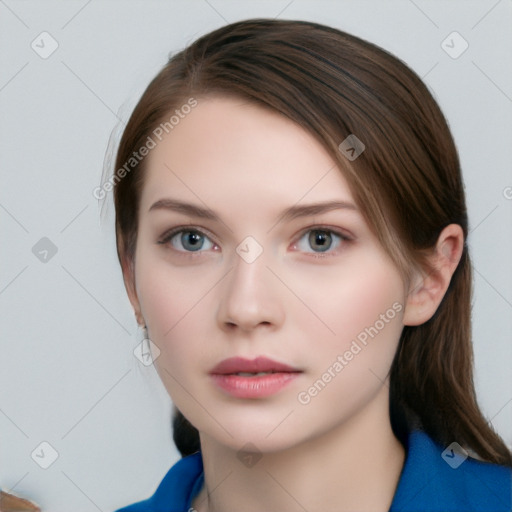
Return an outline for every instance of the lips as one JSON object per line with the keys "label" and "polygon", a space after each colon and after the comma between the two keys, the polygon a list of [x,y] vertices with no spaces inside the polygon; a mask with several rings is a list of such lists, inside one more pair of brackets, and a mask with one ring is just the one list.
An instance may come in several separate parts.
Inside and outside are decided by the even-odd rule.
{"label": "lips", "polygon": [[225,359],[213,368],[210,373],[218,375],[250,374],[267,373],[299,373],[302,371],[285,364],[274,361],[265,357],[261,357],[251,360],[238,357]]}
{"label": "lips", "polygon": [[212,379],[216,386],[225,393],[235,398],[250,399],[261,399],[278,393],[293,381],[301,374],[302,370],[272,360],[262,356],[252,360],[236,357],[227,359],[215,366],[210,373]]}

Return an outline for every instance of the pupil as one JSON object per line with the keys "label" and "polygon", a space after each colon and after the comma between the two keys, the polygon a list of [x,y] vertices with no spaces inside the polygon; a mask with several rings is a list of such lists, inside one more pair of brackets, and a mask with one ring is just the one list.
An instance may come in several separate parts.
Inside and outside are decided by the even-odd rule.
{"label": "pupil", "polygon": [[331,244],[331,236],[325,231],[312,231],[309,237],[310,244],[313,249],[318,249],[322,252],[328,250]]}
{"label": "pupil", "polygon": [[182,234],[182,244],[185,249],[195,251],[201,247],[202,235],[196,232],[188,232]]}

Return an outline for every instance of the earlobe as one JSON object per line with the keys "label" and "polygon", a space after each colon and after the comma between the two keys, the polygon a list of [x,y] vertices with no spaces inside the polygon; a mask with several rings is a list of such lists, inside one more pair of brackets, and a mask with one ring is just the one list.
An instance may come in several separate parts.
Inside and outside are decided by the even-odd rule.
{"label": "earlobe", "polygon": [[133,265],[133,260],[123,259],[121,264],[124,284],[127,292],[128,297],[133,308],[138,325],[143,326],[146,324],[142,315],[140,305],[136,291],[134,270]]}
{"label": "earlobe", "polygon": [[464,244],[464,236],[461,226],[451,223],[442,230],[432,254],[429,259],[430,269],[428,273],[417,273],[413,282],[410,287],[406,302],[403,320],[404,325],[415,326],[425,323],[435,314],[445,294],[462,255]]}

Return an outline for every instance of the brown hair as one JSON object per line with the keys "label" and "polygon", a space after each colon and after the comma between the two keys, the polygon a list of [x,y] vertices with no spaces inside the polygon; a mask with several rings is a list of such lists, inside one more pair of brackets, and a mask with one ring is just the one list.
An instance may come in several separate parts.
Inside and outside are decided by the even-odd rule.
{"label": "brown hair", "polygon": [[[442,229],[452,223],[460,225],[467,238],[468,220],[458,154],[444,116],[422,80],[401,61],[378,46],[336,29],[305,21],[253,19],[230,24],[207,34],[173,56],[148,86],[134,110],[124,130],[117,153],[115,169],[121,169],[137,149],[143,146],[153,130],[191,97],[201,98],[213,94],[240,97],[282,114],[300,125],[317,139],[339,165],[363,214],[383,246],[408,280],[412,266],[425,266],[427,253],[433,248]],[[472,276],[468,249],[465,243],[461,260],[453,276],[447,292],[434,316],[421,326],[404,327],[390,373],[390,417],[394,433],[403,441],[412,426],[419,426],[444,447],[455,440],[486,461],[512,466],[512,454],[479,409],[474,388],[470,317]],[[118,255],[124,272],[132,265],[137,238],[139,197],[143,183],[145,162],[143,158],[117,181],[114,190]],[[174,420],[174,439],[183,456],[199,449],[198,431],[176,410]],[[365,143],[365,151],[350,163],[337,147],[351,133]]]}

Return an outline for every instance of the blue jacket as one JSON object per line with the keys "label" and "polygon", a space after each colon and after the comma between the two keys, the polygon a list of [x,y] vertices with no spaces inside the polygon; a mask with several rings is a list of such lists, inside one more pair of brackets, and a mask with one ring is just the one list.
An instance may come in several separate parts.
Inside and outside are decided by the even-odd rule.
{"label": "blue jacket", "polygon": [[[444,448],[437,444],[422,430],[414,430],[409,433],[407,455],[391,507],[389,512],[512,512],[512,468],[479,461],[471,458],[463,459],[459,452]],[[118,510],[117,512],[188,512],[192,501],[203,485],[204,478],[201,454],[197,453],[180,460],[168,471],[153,496],[148,499]]]}

